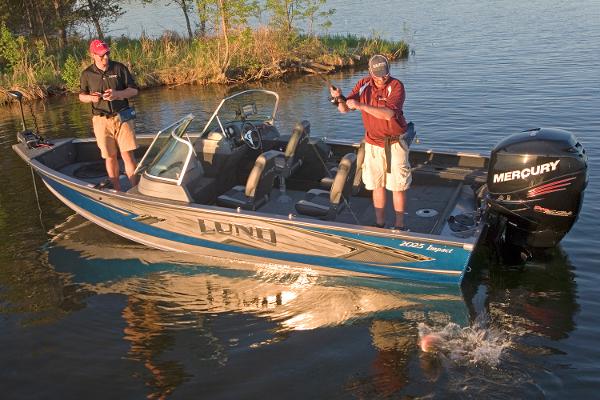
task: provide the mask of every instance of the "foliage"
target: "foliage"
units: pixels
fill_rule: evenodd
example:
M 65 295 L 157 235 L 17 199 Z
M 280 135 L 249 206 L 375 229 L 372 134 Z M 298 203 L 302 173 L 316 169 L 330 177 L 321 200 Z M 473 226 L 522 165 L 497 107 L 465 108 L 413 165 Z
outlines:
M 0 71 L 5 72 L 12 72 L 13 67 L 18 64 L 21 57 L 19 50 L 19 45 L 14 37 L 7 27 L 4 22 L 0 27 L 0 56 L 3 61 L 0 65 L 0 67 L 5 66 Z
M 74 92 L 79 90 L 80 85 L 80 77 L 82 70 L 82 63 L 75 57 L 71 54 L 69 54 L 62 68 L 61 76 L 66 85 L 67 89 Z
M 55 57 L 47 54 L 47 50 L 45 44 L 40 40 L 36 40 L 32 42 L 27 41 L 24 36 L 14 36 L 7 28 L 5 24 L 0 25 L 0 58 L 2 61 L 0 71 L 3 71 L 2 81 L 9 80 L 18 85 L 32 85 L 40 81 L 47 82 L 54 82 L 57 75 L 57 71 Z
M 190 83 L 204 84 L 212 82 L 225 83 L 275 78 L 291 73 L 314 72 L 326 73 L 340 67 L 366 63 L 370 54 L 381 53 L 395 58 L 408 56 L 408 45 L 403 42 L 391 42 L 375 37 L 368 39 L 350 35 L 316 36 L 316 27 L 327 28 L 327 19 L 335 10 L 326 8 L 326 0 L 232 0 L 172 0 L 190 12 L 195 8 L 200 18 L 199 36 L 189 29 L 186 39 L 173 32 L 165 32 L 161 38 L 106 38 L 111 48 L 111 58 L 123 62 L 129 67 L 141 87 Z M 17 88 L 30 98 L 47 96 L 50 89 L 78 91 L 80 74 L 88 59 L 87 55 L 88 41 L 76 35 L 64 36 L 66 31 L 83 22 L 92 23 L 101 37 L 103 23 L 122 14 L 122 0 L 44 0 L 34 1 L 0 0 L 0 94 L 10 88 Z M 249 21 L 264 12 L 270 17 L 270 26 L 249 27 Z M 15 14 L 14 20 L 6 16 Z
M 335 9 L 322 10 L 322 7 L 325 6 L 327 0 L 266 0 L 266 10 L 271 13 L 271 25 L 288 33 L 299 29 L 297 25 L 301 22 L 306 22 L 308 26 L 308 33 L 313 34 L 315 25 L 319 20 L 324 19 L 320 25 L 325 28 L 331 27 L 331 23 L 327 18 L 335 13 Z
M 75 14 L 79 16 L 81 20 L 85 21 L 94 25 L 98 36 L 100 39 L 104 40 L 104 33 L 102 27 L 102 25 L 112 22 L 125 13 L 120 6 L 121 0 L 86 0 L 81 2 L 79 8 L 75 9 Z

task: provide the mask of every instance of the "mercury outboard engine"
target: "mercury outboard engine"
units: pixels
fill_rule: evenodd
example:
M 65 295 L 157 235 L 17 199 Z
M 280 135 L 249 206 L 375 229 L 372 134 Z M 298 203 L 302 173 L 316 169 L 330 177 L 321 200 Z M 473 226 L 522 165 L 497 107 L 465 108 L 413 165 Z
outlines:
M 587 156 L 583 147 L 572 133 L 564 130 L 551 128 L 537 128 L 512 135 L 498 143 L 491 153 L 487 182 L 488 221 L 495 225 L 496 237 L 496 245 L 501 240 L 505 258 L 507 248 L 514 257 L 515 250 L 520 249 L 520 258 L 524 261 L 531 253 L 532 249 L 554 247 L 571 228 L 577 219 L 583 202 L 583 193 L 588 181 L 587 166 Z

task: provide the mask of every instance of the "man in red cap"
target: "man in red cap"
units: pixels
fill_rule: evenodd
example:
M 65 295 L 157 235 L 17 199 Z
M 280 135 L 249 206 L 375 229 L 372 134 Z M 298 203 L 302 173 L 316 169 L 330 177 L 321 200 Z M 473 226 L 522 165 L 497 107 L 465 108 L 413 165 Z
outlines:
M 358 82 L 346 99 L 342 94 L 340 89 L 330 87 L 330 93 L 342 114 L 352 110 L 361 111 L 365 132 L 365 157 L 362 177 L 366 190 L 372 190 L 373 201 L 375 210 L 375 226 L 384 228 L 385 220 L 386 188 L 393 192 L 393 204 L 395 212 L 394 229 L 404 230 L 405 191 L 409 188 L 412 178 L 408 155 L 408 145 L 402 135 L 407 131 L 408 125 L 403 114 L 403 105 L 405 98 L 405 91 L 403 83 L 390 75 L 389 63 L 385 56 L 375 55 L 369 61 L 369 75 Z
M 136 161 L 133 152 L 137 147 L 135 135 L 133 118 L 136 114 L 129 106 L 128 99 L 138 94 L 138 88 L 127 66 L 109 59 L 110 50 L 107 44 L 97 39 L 90 42 L 89 50 L 94 63 L 81 73 L 79 101 L 92 104 L 92 120 L 94 133 L 102 157 L 105 161 L 108 176 L 115 190 L 121 190 L 119 179 L 120 172 L 118 158 L 119 151 L 124 163 L 126 173 L 132 186 L 136 186 L 137 180 L 135 175 Z

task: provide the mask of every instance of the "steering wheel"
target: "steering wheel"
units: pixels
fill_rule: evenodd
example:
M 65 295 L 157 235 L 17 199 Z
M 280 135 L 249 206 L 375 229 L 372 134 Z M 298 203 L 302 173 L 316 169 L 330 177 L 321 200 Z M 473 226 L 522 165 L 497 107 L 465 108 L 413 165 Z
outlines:
M 245 144 L 249 147 L 254 150 L 258 150 L 262 148 L 262 138 L 260 133 L 258 129 L 255 125 L 250 122 L 245 122 L 242 126 L 241 132 L 241 138 Z

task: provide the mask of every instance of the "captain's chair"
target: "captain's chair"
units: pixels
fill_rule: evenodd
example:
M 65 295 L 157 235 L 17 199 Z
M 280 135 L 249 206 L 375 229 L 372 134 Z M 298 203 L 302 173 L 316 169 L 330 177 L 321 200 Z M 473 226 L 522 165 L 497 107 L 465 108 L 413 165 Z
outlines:
M 268 201 L 271 190 L 274 184 L 274 180 L 277 175 L 275 168 L 275 159 L 280 152 L 272 150 L 262 154 L 257 158 L 248 178 L 245 186 L 239 185 L 234 187 L 224 194 L 217 197 L 217 205 L 225 207 L 235 208 L 240 207 L 246 210 L 256 210 Z
M 343 157 L 338 166 L 337 171 L 330 190 L 314 189 L 309 190 L 305 195 L 305 199 L 299 201 L 294 205 L 299 214 L 330 220 L 334 220 L 343 208 L 345 204 L 344 200 L 348 201 L 352 192 L 352 184 L 354 180 L 356 165 L 356 154 L 352 153 L 348 153 Z
M 357 157 L 356 162 L 356 169 L 352 185 L 352 195 L 357 195 L 362 187 L 362 167 L 364 162 L 365 154 L 365 144 L 364 139 L 360 144 L 356 154 Z M 328 174 L 330 175 L 321 179 L 321 187 L 327 189 L 331 188 L 336 174 L 338 170 L 338 166 L 329 169 Z
M 298 122 L 295 126 L 288 142 L 286 146 L 285 151 L 280 153 L 276 161 L 276 167 L 280 176 L 283 178 L 287 178 L 293 174 L 302 164 L 302 160 L 299 156 L 299 149 L 308 144 L 310 135 L 310 122 L 304 119 L 302 122 Z

